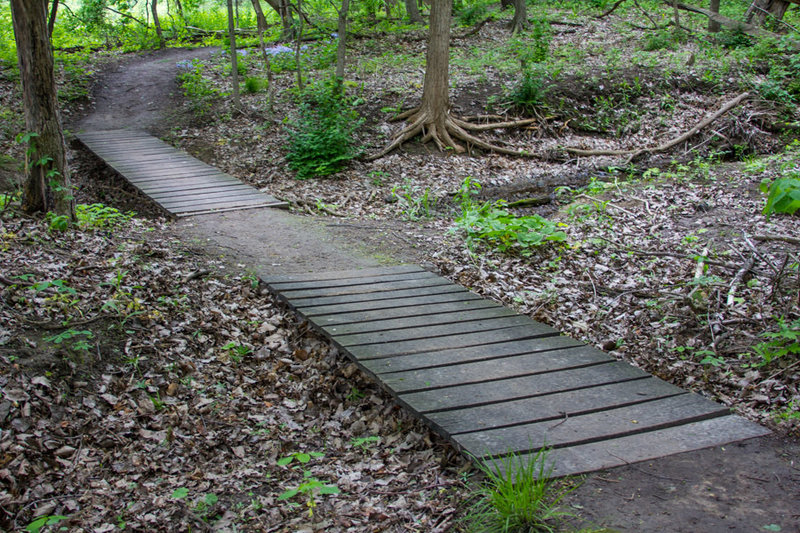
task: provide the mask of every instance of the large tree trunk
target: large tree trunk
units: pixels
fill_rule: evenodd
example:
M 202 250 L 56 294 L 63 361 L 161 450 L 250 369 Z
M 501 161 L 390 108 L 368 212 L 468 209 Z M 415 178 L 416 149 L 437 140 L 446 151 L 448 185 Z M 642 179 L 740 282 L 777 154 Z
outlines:
M 714 33 L 718 32 L 722 29 L 720 23 L 712 19 L 709 19 L 708 24 L 708 31 Z M 720 0 L 710 0 L 710 11 L 715 14 L 719 15 L 720 5 Z
M 426 68 L 424 80 L 422 100 L 419 111 L 419 116 L 426 116 L 425 125 L 428 131 L 424 137 L 425 140 L 434 140 L 441 149 L 456 146 L 447 132 L 445 122 L 450 108 L 449 93 L 449 53 L 450 27 L 452 12 L 452 0 L 432 0 L 430 15 L 430 31 L 426 59 Z
M 12 22 L 15 36 L 22 89 L 27 133 L 31 134 L 23 196 L 23 207 L 26 212 L 51 211 L 73 218 L 74 214 L 74 205 L 65 145 L 58 109 L 57 92 L 53 69 L 53 55 L 48 33 L 46 3 L 41 0 L 11 0 Z
M 407 14 L 411 23 L 414 24 L 424 25 L 424 20 L 420 12 L 419 7 L 416 0 L 405 0 L 405 5 Z
M 337 52 L 336 73 L 337 83 L 341 84 L 344 78 L 344 73 L 346 57 L 347 16 L 348 17 L 350 0 L 342 0 L 342 4 L 338 14 L 338 22 L 337 29 L 338 35 Z
M 755 23 L 762 26 L 771 18 L 778 21 L 782 20 L 785 13 L 791 3 L 798 3 L 797 1 L 793 2 L 782 0 L 754 0 L 747 12 L 746 16 L 746 20 L 749 24 L 755 19 Z
M 516 34 L 528 28 L 527 5 L 525 0 L 514 0 L 514 15 L 511 24 L 511 30 L 512 34 Z
M 158 16 L 157 8 L 158 4 L 158 0 L 151 0 L 151 8 L 153 19 L 154 25 L 159 42 L 159 47 L 164 49 L 165 43 L 162 30 Z
M 281 19 L 283 29 L 281 39 L 286 40 L 293 38 L 293 34 L 291 10 L 289 4 L 289 0 L 266 0 L 270 7 L 278 13 Z
M 233 0 L 227 0 L 228 25 L 231 63 L 231 73 L 233 93 L 233 99 L 234 105 L 238 110 L 240 106 L 238 70 L 238 56 L 236 48 Z
M 252 0 L 252 4 L 256 15 L 257 29 L 259 36 L 263 39 L 263 35 L 267 28 L 267 23 L 262 9 L 260 4 L 260 0 Z M 260 44 L 263 50 L 263 40 Z

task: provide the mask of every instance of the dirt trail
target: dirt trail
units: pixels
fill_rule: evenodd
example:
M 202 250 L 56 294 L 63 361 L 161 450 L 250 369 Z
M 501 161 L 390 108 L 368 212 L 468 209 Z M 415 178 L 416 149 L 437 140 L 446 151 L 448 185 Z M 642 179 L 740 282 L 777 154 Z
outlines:
M 576 526 L 608 527 L 608 531 L 653 532 L 748 532 L 767 531 L 800 532 L 800 444 L 795 439 L 773 436 L 674 456 L 589 475 L 580 487 L 568 497 L 567 502 L 582 519 Z M 193 217 L 179 221 L 174 226 L 180 238 L 245 265 L 260 274 L 321 271 L 364 267 L 402 261 L 423 262 L 425 253 L 393 242 L 388 253 L 380 232 L 365 221 L 350 224 L 297 216 L 275 209 L 259 209 Z M 106 73 L 96 92 L 96 111 L 77 124 L 82 129 L 138 128 L 156 134 L 168 128 L 164 115 L 174 101 L 176 62 L 209 55 L 213 50 L 184 50 L 168 49 L 121 63 Z

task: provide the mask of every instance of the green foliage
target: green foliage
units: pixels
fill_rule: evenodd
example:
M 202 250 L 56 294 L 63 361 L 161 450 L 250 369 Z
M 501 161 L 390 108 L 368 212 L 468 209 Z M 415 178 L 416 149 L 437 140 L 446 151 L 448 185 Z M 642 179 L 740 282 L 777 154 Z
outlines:
M 787 214 L 792 215 L 800 209 L 800 170 L 786 172 L 784 176 L 772 180 L 765 178 L 761 183 L 760 188 L 763 193 L 767 194 L 767 201 L 762 213 L 769 219 L 775 213 Z
M 71 356 L 75 356 L 79 362 L 82 357 L 89 352 L 91 345 L 89 341 L 94 338 L 94 334 L 88 330 L 82 330 L 80 331 L 70 328 L 58 334 L 44 338 L 44 341 L 49 342 L 55 345 L 65 347 Z
M 753 46 L 754 42 L 752 38 L 738 29 L 724 29 L 716 34 L 716 42 L 721 46 L 728 49 L 748 48 Z
M 278 496 L 278 501 L 282 501 L 291 499 L 298 495 L 305 497 L 309 516 L 313 516 L 314 509 L 316 506 L 316 497 L 320 495 L 331 495 L 338 494 L 342 491 L 334 484 L 327 484 L 313 476 L 310 471 L 304 471 L 303 482 L 299 484 L 296 488 L 288 489 Z
M 538 215 L 516 216 L 508 212 L 505 201 L 487 202 L 477 205 L 473 200 L 473 196 L 479 192 L 481 185 L 467 177 L 457 198 L 460 204 L 461 213 L 455 220 L 456 227 L 465 233 L 467 246 L 471 249 L 478 243 L 487 245 L 501 252 L 512 254 L 516 253 L 526 256 L 533 254 L 533 248 L 552 242 L 562 242 L 566 240 L 565 232 L 557 229 L 557 224 Z
M 360 448 L 365 453 L 371 446 L 379 444 L 381 440 L 379 436 L 373 436 L 364 437 L 351 439 L 351 445 L 355 447 Z
M 184 94 L 189 100 L 193 112 L 201 117 L 207 116 L 215 104 L 220 99 L 221 94 L 203 75 L 205 67 L 202 61 L 195 59 L 188 63 L 184 64 L 185 72 L 178 75 L 179 82 Z
M 68 519 L 68 516 L 58 515 L 46 515 L 38 518 L 33 521 L 24 528 L 24 531 L 31 533 L 39 533 L 43 527 L 52 525 L 56 525 L 62 521 Z
M 545 84 L 547 74 L 547 70 L 538 65 L 534 65 L 525 69 L 520 80 L 507 95 L 507 99 L 510 104 L 514 106 L 518 111 L 530 114 L 545 104 L 545 99 L 547 92 L 547 88 Z
M 349 161 L 358 155 L 354 145 L 354 133 L 363 122 L 354 108 L 353 101 L 344 95 L 336 79 L 321 83 L 316 83 L 309 86 L 300 94 L 297 114 L 288 122 L 289 138 L 289 150 L 287 157 L 290 168 L 296 171 L 298 179 L 326 176 L 338 172 Z
M 436 199 L 431 197 L 429 188 L 425 188 L 421 193 L 419 187 L 413 184 L 411 180 L 407 179 L 403 186 L 394 186 L 391 192 L 392 196 L 397 202 L 405 219 L 415 221 L 421 218 L 428 218 L 432 217 L 432 209 L 437 204 Z
M 668 30 L 658 30 L 653 32 L 648 33 L 645 39 L 642 47 L 644 51 L 671 50 L 676 50 L 679 44 L 675 38 L 675 32 Z
M 760 361 L 754 366 L 765 366 L 780 358 L 790 357 L 793 362 L 800 358 L 800 317 L 789 324 L 783 316 L 778 319 L 778 332 L 765 332 L 761 336 L 770 340 L 759 343 L 753 347 L 755 354 L 760 357 Z
M 244 92 L 253 94 L 266 91 L 268 87 L 268 81 L 265 79 L 257 77 L 249 77 L 245 79 L 244 88 Z
M 117 228 L 126 224 L 135 216 L 135 212 L 121 213 L 118 209 L 99 203 L 93 204 L 76 204 L 75 213 L 77 221 L 79 227 L 87 229 L 102 229 L 107 230 Z
M 305 464 L 311 461 L 312 458 L 323 458 L 324 454 L 320 452 L 311 452 L 307 453 L 301 452 L 295 452 L 287 456 L 282 458 L 277 461 L 278 466 L 286 466 L 294 462 Z
M 557 486 L 550 478 L 552 473 L 553 465 L 547 465 L 547 450 L 543 448 L 533 455 L 525 457 L 514 454 L 499 459 L 491 458 L 489 463 L 478 462 L 478 466 L 486 478 L 472 494 L 475 501 L 464 520 L 467 531 L 485 533 L 544 532 L 555 532 L 558 521 L 571 515 L 560 506 L 562 500 L 572 489 Z
M 477 2 L 473 3 L 470 3 L 458 11 L 456 15 L 457 20 L 460 25 L 466 27 L 473 26 L 485 18 L 488 13 L 487 5 L 482 2 Z

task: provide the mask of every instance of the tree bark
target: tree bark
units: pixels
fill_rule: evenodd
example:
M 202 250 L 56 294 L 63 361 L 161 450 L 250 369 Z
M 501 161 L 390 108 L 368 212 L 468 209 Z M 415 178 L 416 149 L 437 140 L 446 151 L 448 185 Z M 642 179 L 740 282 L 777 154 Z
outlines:
M 23 189 L 23 208 L 26 212 L 51 211 L 74 218 L 74 205 L 65 145 L 58 108 L 57 93 L 53 68 L 54 60 L 48 33 L 46 3 L 40 0 L 11 0 L 12 23 L 15 36 L 22 88 L 26 128 L 30 137 L 26 168 L 26 178 Z
M 236 48 L 236 44 L 234 18 L 233 0 L 227 0 L 228 24 L 229 39 L 231 60 L 231 74 L 233 90 L 233 97 L 234 105 L 238 110 L 240 106 L 238 70 L 238 56 Z
M 424 25 L 424 20 L 420 12 L 419 7 L 416 0 L 405 0 L 405 5 L 407 14 L 409 19 L 412 24 Z
M 159 42 L 159 48 L 164 48 L 165 42 L 162 30 L 158 16 L 157 8 L 158 4 L 158 0 L 151 0 L 151 8 L 153 19 L 154 25 Z
M 782 20 L 785 13 L 789 6 L 790 2 L 783 0 L 754 0 L 747 12 L 746 22 L 751 23 L 755 18 L 755 23 L 761 26 L 765 25 L 769 18 L 773 18 L 778 21 Z
M 56 22 L 57 12 L 59 5 L 59 0 L 52 0 L 51 5 L 50 12 L 48 20 L 48 36 L 51 40 L 53 34 L 55 22 Z
M 712 19 L 709 19 L 708 24 L 708 32 L 715 33 L 721 31 L 721 25 L 716 21 Z M 719 15 L 720 4 L 720 0 L 710 0 L 710 11 L 715 14 Z
M 280 16 L 283 29 L 281 39 L 284 40 L 291 39 L 293 36 L 292 21 L 291 12 L 288 0 L 266 0 L 272 9 Z
M 514 0 L 513 4 L 514 6 L 514 15 L 511 24 L 511 30 L 512 34 L 516 34 L 528 28 L 527 5 L 525 0 Z
M 262 9 L 260 4 L 260 0 L 251 0 L 253 5 L 256 17 L 257 24 L 257 28 L 258 32 L 262 39 L 261 46 L 263 50 L 263 35 L 267 28 L 267 23 Z
M 432 139 L 440 132 L 446 133 L 445 120 L 450 109 L 449 90 L 449 55 L 450 27 L 452 12 L 452 0 L 431 0 L 429 39 L 426 55 L 426 67 L 420 113 L 428 116 L 428 134 Z M 452 140 L 448 145 L 453 146 Z
M 336 70 L 335 75 L 337 79 L 337 83 L 341 84 L 344 78 L 344 73 L 346 58 L 346 48 L 347 20 L 350 0 L 342 0 L 342 4 L 338 14 L 338 23 L 337 27 L 338 37 Z

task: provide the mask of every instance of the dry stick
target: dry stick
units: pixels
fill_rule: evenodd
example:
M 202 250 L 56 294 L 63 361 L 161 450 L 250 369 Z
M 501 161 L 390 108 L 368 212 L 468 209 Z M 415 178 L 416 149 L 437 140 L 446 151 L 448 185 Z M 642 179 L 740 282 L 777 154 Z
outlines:
M 613 13 L 625 0 L 618 0 L 611 8 L 602 14 L 594 18 L 598 19 L 601 19 Z
M 741 283 L 746 273 L 754 266 L 755 260 L 755 254 L 751 254 L 751 256 L 739 271 L 737 272 L 732 281 L 727 296 L 726 303 L 729 307 L 733 305 L 735 300 L 735 292 L 739 283 Z
M 570 147 L 563 149 L 568 153 L 579 156 L 629 156 L 630 161 L 643 154 L 647 153 L 652 154 L 666 151 L 675 146 L 682 143 L 706 127 L 738 105 L 750 96 L 750 92 L 745 92 L 728 102 L 717 111 L 704 119 L 687 132 L 680 136 L 672 140 L 658 146 L 651 148 L 644 148 L 633 150 L 586 150 Z
M 754 240 L 761 241 L 783 241 L 791 244 L 800 245 L 800 238 L 782 235 L 766 234 L 762 235 L 755 235 L 751 238 Z

